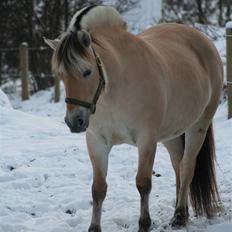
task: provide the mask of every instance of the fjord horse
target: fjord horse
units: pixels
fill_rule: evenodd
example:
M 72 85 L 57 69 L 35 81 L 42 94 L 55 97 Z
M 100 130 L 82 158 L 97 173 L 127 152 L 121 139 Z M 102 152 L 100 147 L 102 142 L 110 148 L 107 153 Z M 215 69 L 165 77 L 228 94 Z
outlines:
M 152 170 L 156 149 L 156 145 L 159 141 L 164 144 L 170 153 L 172 163 L 176 176 L 176 208 L 171 223 L 172 227 L 185 226 L 188 220 L 188 195 L 190 195 L 192 206 L 196 215 L 205 215 L 209 217 L 215 214 L 219 208 L 219 195 L 217 189 L 214 166 L 214 144 L 212 124 L 212 119 L 219 103 L 220 94 L 223 84 L 223 69 L 221 60 L 214 45 L 206 36 L 194 29 L 184 25 L 172 24 L 162 24 L 151 28 L 136 36 L 128 32 L 125 23 L 114 8 L 107 6 L 91 6 L 80 10 L 73 17 L 68 29 L 57 40 L 44 39 L 54 50 L 52 64 L 54 72 L 63 80 L 66 93 L 67 112 L 65 120 L 72 132 L 81 132 L 86 130 L 86 136 L 88 149 L 93 168 L 93 183 L 92 187 L 93 205 L 92 219 L 89 232 L 101 232 L 100 220 L 103 201 L 106 195 L 107 186 L 106 179 L 109 153 L 113 145 L 125 143 L 137 146 L 139 153 L 138 171 L 136 178 L 136 184 L 141 197 L 141 212 L 139 222 L 139 232 L 148 232 L 151 224 L 149 209 L 149 196 L 152 184 Z

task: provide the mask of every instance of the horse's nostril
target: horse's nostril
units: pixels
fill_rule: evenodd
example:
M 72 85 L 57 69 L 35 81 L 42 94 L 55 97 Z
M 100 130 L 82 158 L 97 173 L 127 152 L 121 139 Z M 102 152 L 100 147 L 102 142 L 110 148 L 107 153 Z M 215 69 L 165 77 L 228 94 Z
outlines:
M 77 123 L 78 121 L 78 126 L 83 126 L 84 122 L 82 119 L 78 119 Z
M 84 79 L 85 78 L 91 75 L 91 73 L 92 73 L 90 69 L 86 70 L 83 74 Z

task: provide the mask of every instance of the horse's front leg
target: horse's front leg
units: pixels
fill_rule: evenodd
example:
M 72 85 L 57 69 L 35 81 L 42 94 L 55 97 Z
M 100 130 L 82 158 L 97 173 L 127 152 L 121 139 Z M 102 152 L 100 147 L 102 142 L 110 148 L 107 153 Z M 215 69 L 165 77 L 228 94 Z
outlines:
M 101 232 L 101 218 L 102 204 L 105 198 L 107 189 L 106 177 L 107 173 L 108 163 L 108 155 L 110 151 L 111 147 L 111 146 L 107 145 L 106 143 L 101 137 L 87 132 L 87 144 L 90 158 L 92 163 L 93 171 L 93 175 L 92 194 L 93 202 L 92 217 L 91 224 L 88 231 L 91 232 Z
M 138 170 L 136 178 L 136 185 L 141 197 L 140 215 L 139 224 L 139 232 L 148 232 L 151 225 L 151 220 L 149 210 L 149 196 L 152 186 L 152 171 L 154 160 L 156 148 L 156 144 L 155 146 L 154 143 L 152 143 L 145 147 L 143 145 L 141 149 L 139 146 L 139 157 Z

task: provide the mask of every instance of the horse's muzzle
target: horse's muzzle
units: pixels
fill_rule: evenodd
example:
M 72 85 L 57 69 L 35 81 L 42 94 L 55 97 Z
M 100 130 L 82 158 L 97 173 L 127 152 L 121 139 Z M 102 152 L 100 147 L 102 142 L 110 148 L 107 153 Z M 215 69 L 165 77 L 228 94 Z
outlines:
M 64 120 L 65 120 L 65 122 L 70 129 L 71 132 L 74 133 L 78 133 L 86 131 L 86 130 L 88 126 L 88 122 L 86 122 L 83 118 L 79 117 L 76 117 L 71 123 L 70 121 L 67 116 L 66 116 Z

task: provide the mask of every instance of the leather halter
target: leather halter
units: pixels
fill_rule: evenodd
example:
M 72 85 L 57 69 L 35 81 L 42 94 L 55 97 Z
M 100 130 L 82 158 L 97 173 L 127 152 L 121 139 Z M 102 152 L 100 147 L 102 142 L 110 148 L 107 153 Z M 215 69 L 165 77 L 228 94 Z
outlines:
M 99 79 L 99 83 L 96 92 L 92 101 L 93 102 L 88 102 L 79 100 L 74 98 L 65 98 L 65 102 L 68 104 L 71 104 L 84 107 L 90 109 L 91 113 L 94 114 L 96 110 L 96 105 L 101 93 L 105 86 L 105 82 L 104 75 L 103 65 L 100 58 L 96 53 L 94 49 L 95 48 L 92 48 L 95 58 L 98 69 L 99 74 L 100 78 Z

